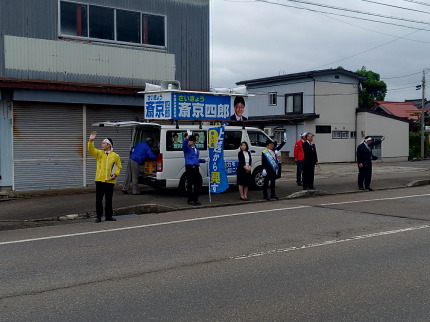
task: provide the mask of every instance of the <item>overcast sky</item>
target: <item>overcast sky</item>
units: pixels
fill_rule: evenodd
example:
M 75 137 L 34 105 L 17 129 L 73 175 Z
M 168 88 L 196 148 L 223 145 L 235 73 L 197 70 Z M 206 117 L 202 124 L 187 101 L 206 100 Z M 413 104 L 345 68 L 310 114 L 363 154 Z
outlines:
M 430 67 L 430 0 L 293 0 L 244 1 L 211 0 L 211 87 L 234 87 L 238 81 L 316 70 L 341 67 L 354 72 L 363 66 L 379 74 L 389 87 L 385 100 L 398 101 L 421 98 L 421 90 L 417 91 L 414 86 L 421 84 L 423 69 Z M 369 14 L 359 14 L 344 9 L 365 12 Z M 430 86 L 426 86 L 426 92 L 430 97 Z M 425 76 L 430 85 L 430 72 Z M 338 10 L 317 5 L 337 7 Z M 395 19 L 390 19 L 376 15 L 390 16 Z M 377 20 L 385 23 L 372 22 L 367 20 Z M 315 11 L 305 10 L 300 8 L 307 8 Z M 318 5 L 304 4 L 311 3 Z

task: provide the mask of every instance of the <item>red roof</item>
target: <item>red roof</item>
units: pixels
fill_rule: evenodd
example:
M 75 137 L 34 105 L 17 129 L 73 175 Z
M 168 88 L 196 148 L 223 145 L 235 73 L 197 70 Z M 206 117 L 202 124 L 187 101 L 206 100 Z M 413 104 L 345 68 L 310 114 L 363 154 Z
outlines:
M 413 102 L 397 102 L 379 101 L 375 101 L 375 105 L 372 110 L 386 113 L 387 114 L 392 115 L 403 118 L 414 119 L 418 119 L 418 115 L 412 115 L 416 113 L 421 113 L 421 110 L 414 106 Z

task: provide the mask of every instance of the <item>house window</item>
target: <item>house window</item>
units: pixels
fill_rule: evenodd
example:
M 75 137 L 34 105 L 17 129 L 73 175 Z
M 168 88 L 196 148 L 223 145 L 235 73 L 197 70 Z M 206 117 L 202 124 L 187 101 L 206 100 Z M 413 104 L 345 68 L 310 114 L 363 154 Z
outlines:
M 115 29 L 114 16 L 115 13 L 113 9 L 103 7 L 93 6 L 89 6 L 89 34 L 90 38 L 104 39 L 109 40 L 115 40 L 114 29 Z
M 331 133 L 331 126 L 327 125 L 317 125 L 316 128 L 316 133 L 319 134 L 324 134 Z
M 335 139 L 348 139 L 349 135 L 349 131 L 333 131 L 332 134 L 332 138 Z
M 117 33 L 117 41 L 136 43 L 140 43 L 141 41 L 140 27 L 141 21 L 141 14 L 137 12 L 126 11 L 122 10 L 117 10 L 116 19 L 117 29 L 116 33 Z
M 356 138 L 356 131 L 351 131 L 350 134 L 350 138 L 352 139 Z
M 286 114 L 290 113 L 301 114 L 303 113 L 303 93 L 297 93 L 295 94 L 286 94 L 285 97 L 285 112 Z
M 156 15 L 135 11 L 131 11 L 92 5 L 79 4 L 72 2 L 60 0 L 60 18 L 59 16 L 60 26 L 59 31 L 61 36 L 102 40 L 110 42 L 116 42 L 164 47 L 166 46 L 166 16 Z
M 161 16 L 149 15 L 144 14 L 143 17 L 143 43 L 156 46 L 165 46 L 165 28 L 164 17 Z
M 87 20 L 87 6 L 75 3 L 61 2 L 60 14 L 61 24 L 61 34 L 71 36 L 84 37 L 88 37 Z
M 276 106 L 277 104 L 277 93 L 275 92 L 270 92 L 272 93 L 268 93 L 269 105 L 270 106 Z

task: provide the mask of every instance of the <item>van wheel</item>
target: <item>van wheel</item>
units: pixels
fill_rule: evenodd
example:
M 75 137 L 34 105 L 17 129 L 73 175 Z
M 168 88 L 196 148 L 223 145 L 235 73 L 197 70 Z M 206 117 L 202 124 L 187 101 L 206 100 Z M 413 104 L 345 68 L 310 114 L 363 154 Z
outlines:
M 251 188 L 257 190 L 261 190 L 263 187 L 264 182 L 264 178 L 262 174 L 262 167 L 260 166 L 256 168 L 252 174 Z
M 180 195 L 185 196 L 187 195 L 186 187 L 187 185 L 187 178 L 186 173 L 183 173 L 183 174 L 180 179 L 180 181 L 178 187 L 178 191 Z

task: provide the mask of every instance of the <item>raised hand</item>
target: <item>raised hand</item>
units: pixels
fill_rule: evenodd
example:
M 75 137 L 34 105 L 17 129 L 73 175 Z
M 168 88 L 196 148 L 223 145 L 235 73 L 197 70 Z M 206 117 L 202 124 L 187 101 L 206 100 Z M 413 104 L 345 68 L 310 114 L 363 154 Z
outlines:
M 98 132 L 94 131 L 92 132 L 91 133 L 89 139 L 89 141 L 94 141 L 95 137 L 96 139 L 97 133 Z

